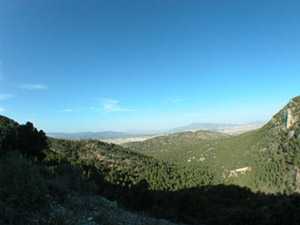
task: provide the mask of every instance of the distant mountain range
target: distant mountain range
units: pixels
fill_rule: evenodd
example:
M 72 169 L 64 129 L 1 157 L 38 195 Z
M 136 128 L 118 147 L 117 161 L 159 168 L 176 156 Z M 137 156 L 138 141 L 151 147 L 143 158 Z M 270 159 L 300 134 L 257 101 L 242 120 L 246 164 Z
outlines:
M 186 126 L 179 127 L 165 131 L 147 132 L 123 132 L 113 131 L 91 132 L 85 132 L 65 133 L 63 132 L 49 133 L 46 134 L 51 137 L 72 140 L 82 140 L 91 139 L 104 140 L 108 140 L 112 142 L 117 141 L 117 143 L 128 142 L 125 140 L 132 141 L 132 139 L 136 139 L 134 141 L 138 141 L 139 139 L 143 140 L 157 136 L 173 133 L 177 133 L 191 131 L 200 131 L 198 130 L 213 131 L 220 132 L 228 134 L 238 134 L 259 128 L 264 124 L 261 122 L 252 122 L 254 123 L 240 124 L 213 123 L 193 123 Z
M 239 134 L 248 131 L 260 128 L 264 125 L 264 122 L 253 122 L 251 123 L 240 124 L 220 123 L 193 123 L 186 126 L 180 127 L 178 127 L 172 130 L 173 133 L 190 131 L 194 131 L 203 130 L 220 132 L 228 134 Z
M 110 131 L 105 131 L 101 132 L 88 132 L 68 133 L 59 132 L 55 133 L 47 133 L 48 136 L 56 138 L 69 139 L 73 140 L 88 139 L 110 139 L 127 138 L 140 136 L 144 136 L 143 135 L 137 134 L 132 134 L 124 132 Z

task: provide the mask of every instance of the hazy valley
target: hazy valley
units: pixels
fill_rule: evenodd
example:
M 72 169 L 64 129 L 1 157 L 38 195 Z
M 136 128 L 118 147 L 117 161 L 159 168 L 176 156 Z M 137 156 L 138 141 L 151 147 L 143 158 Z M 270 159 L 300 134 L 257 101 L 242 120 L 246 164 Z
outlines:
M 67 133 L 60 132 L 52 133 L 46 133 L 49 137 L 66 139 L 73 140 L 87 140 L 91 139 L 95 140 L 99 140 L 110 143 L 119 144 L 124 144 L 130 142 L 140 142 L 160 136 L 171 135 L 175 133 L 188 132 L 188 131 L 195 132 L 200 130 L 205 131 L 209 131 L 218 132 L 231 135 L 236 135 L 241 134 L 245 132 L 257 129 L 263 126 L 264 122 L 252 122 L 254 123 L 238 124 L 229 124 L 207 123 L 194 123 L 183 127 L 179 127 L 168 130 L 143 132 L 139 132 L 138 134 L 130 132 L 105 131 L 101 132 L 89 132 Z

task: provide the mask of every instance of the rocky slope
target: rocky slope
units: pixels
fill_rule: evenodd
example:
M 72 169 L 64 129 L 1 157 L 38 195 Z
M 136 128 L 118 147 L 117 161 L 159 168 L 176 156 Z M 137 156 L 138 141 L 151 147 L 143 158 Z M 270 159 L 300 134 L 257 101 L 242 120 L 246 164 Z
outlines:
M 66 198 L 65 202 L 61 203 L 56 202 L 52 202 L 51 206 L 50 215 L 45 222 L 45 224 L 56 224 L 60 221 L 63 221 L 64 224 L 73 225 L 179 225 L 163 219 L 156 219 L 149 216 L 131 212 L 120 207 L 119 207 L 117 203 L 106 199 L 99 196 L 89 195 L 83 196 L 75 195 L 71 195 Z

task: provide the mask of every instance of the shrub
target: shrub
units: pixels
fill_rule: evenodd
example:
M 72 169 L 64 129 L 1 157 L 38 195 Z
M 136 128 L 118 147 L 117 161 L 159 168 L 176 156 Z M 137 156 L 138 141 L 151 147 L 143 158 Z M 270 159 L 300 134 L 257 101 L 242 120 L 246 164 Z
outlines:
M 1 220 L 5 221 L 10 224 L 14 224 L 18 221 L 24 221 L 31 214 L 40 209 L 45 205 L 47 197 L 47 187 L 45 179 L 41 176 L 39 167 L 33 164 L 30 160 L 25 158 L 19 154 L 12 152 L 2 157 L 0 161 L 0 205 L 5 206 L 5 208 L 1 207 L 0 216 Z
M 48 147 L 47 137 L 43 131 L 39 131 L 35 128 L 34 127 L 32 123 L 28 122 L 24 125 L 22 125 L 18 126 L 17 133 L 17 147 L 23 154 L 31 156 L 36 156 L 43 159 L 43 155 L 42 150 L 47 149 Z

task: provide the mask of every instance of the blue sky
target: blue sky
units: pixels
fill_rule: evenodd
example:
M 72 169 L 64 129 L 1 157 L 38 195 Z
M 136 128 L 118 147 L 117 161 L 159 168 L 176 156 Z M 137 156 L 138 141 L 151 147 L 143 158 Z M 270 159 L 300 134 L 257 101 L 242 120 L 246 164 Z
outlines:
M 20 122 L 33 121 L 38 127 L 48 131 L 152 130 L 179 126 L 194 122 L 217 122 L 240 123 L 267 120 L 292 97 L 300 94 L 300 13 L 300 1 L 267 1 L 261 0 L 245 1 L 199 0 L 195 1 L 159 0 L 82 1 L 72 0 L 26 0 L 0 0 L 0 113 L 11 117 Z

